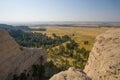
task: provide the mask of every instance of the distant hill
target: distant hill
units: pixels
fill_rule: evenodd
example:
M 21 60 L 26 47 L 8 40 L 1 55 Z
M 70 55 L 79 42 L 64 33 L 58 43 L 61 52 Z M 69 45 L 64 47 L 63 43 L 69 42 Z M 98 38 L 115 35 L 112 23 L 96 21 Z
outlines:
M 25 31 L 32 30 L 27 26 L 15 26 L 16 28 L 21 30 Z
M 83 27 L 87 28 L 85 27 L 90 28 L 94 28 L 98 27 L 99 28 L 103 27 L 114 28 L 120 28 L 120 22 L 48 22 L 44 23 L 37 23 L 31 26 L 42 26 L 40 27 L 48 26 L 55 27 L 53 26 L 57 26 L 60 27 L 58 26 L 63 27 Z
M 25 31 L 32 30 L 27 26 L 15 26 L 4 24 L 0 24 L 0 28 L 5 30 L 9 32 L 12 30 L 20 30 Z
M 16 30 L 18 28 L 13 27 L 15 26 L 4 24 L 0 24 L 0 28 L 5 30 L 8 31 L 12 30 Z

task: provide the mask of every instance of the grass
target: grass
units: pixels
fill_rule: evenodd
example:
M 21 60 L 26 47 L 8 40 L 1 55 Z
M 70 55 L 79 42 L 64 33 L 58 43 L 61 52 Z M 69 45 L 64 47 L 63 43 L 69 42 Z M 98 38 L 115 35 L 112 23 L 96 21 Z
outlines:
M 109 29 L 107 28 L 89 28 L 73 27 L 57 27 L 59 26 L 54 27 L 48 26 L 50 27 L 44 27 L 48 30 L 44 31 L 31 31 L 33 32 L 42 33 L 47 35 L 48 36 L 52 37 L 53 32 L 54 33 L 59 36 L 67 35 L 69 36 L 77 42 L 79 46 L 79 48 L 82 48 L 83 47 L 88 50 L 91 51 L 92 48 L 95 41 L 96 36 L 97 36 L 102 33 L 106 31 L 107 30 Z M 58 67 L 62 66 L 66 64 L 66 60 L 68 61 L 69 65 L 68 67 L 73 66 L 74 66 L 75 59 L 71 58 L 72 57 L 67 57 L 67 58 L 63 56 L 57 55 L 56 57 L 56 53 L 52 54 L 48 54 L 48 56 L 51 55 L 54 57 L 48 57 L 48 60 L 55 60 L 53 61 L 56 66 Z M 88 41 L 89 43 L 86 45 L 85 46 L 84 41 Z M 79 63 L 78 61 L 77 64 L 80 68 L 81 64 L 80 61 Z M 66 43 L 69 43 L 67 42 L 66 42 L 62 44 L 64 47 Z M 52 49 L 54 49 L 60 47 L 58 46 L 57 46 Z M 87 62 L 83 63 L 86 64 L 86 63 Z
M 92 50 L 91 49 L 95 41 L 96 36 L 106 31 L 107 30 L 109 29 L 107 28 L 88 28 L 74 27 L 57 27 L 59 26 L 54 27 L 52 26 L 53 27 L 50 26 L 45 28 L 48 30 L 46 31 L 32 31 L 35 32 L 46 34 L 49 36 L 53 36 L 52 35 L 54 32 L 55 34 L 60 36 L 67 35 L 68 35 L 78 43 L 80 48 L 83 47 L 84 47 L 88 50 Z M 84 41 L 89 41 L 89 44 L 88 45 L 84 45 Z M 74 36 L 71 35 L 75 34 L 74 35 Z

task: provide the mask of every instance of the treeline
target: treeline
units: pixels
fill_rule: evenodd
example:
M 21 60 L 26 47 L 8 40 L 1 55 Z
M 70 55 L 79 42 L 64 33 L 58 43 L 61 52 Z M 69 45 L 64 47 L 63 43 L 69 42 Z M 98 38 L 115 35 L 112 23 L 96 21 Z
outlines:
M 48 29 L 44 28 L 39 28 L 35 29 L 30 29 L 33 31 L 46 31 Z
M 40 47 L 44 48 L 48 48 L 52 47 L 57 46 L 69 40 L 71 40 L 71 38 L 70 37 L 66 35 L 62 36 L 61 37 L 56 35 L 57 34 L 52 34 L 52 37 L 49 37 L 45 34 L 39 33 L 25 32 L 24 32 L 20 30 L 11 30 L 10 33 L 11 36 L 14 37 L 18 44 L 19 43 L 21 46 L 26 47 L 35 47 L 39 48 Z

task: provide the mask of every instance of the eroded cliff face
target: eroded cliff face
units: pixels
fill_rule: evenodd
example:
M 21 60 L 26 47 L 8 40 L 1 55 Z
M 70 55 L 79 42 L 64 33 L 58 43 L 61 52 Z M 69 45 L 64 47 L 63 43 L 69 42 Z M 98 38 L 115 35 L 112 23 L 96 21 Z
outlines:
M 85 66 L 85 70 L 84 70 L 87 74 L 89 76 L 93 79 L 91 80 L 120 80 L 120 29 L 112 29 L 114 30 L 110 30 L 100 35 L 96 38 L 96 41 L 92 50 L 89 57 L 87 65 Z
M 37 48 L 21 48 L 15 41 L 8 33 L 9 32 L 3 31 L 5 30 L 0 30 L 0 80 L 10 80 L 13 75 L 15 74 L 19 74 L 25 70 L 26 70 L 30 69 L 32 65 L 38 63 L 39 61 L 39 57 L 42 55 L 44 59 L 45 62 L 46 58 L 46 55 L 44 51 L 44 50 Z
M 110 30 L 100 35 L 96 38 L 96 41 L 91 52 L 90 51 L 90 55 L 88 59 L 88 62 L 85 67 L 84 72 L 86 73 L 82 73 L 78 71 L 75 75 L 74 73 L 76 72 L 72 71 L 71 72 L 66 74 L 66 72 L 69 72 L 69 70 L 64 72 L 61 72 L 53 76 L 50 80 L 89 80 L 91 78 L 93 80 L 120 80 L 120 29 L 112 29 L 114 30 Z M 83 75 L 81 76 L 76 76 L 78 75 Z M 87 77 L 89 76 L 90 78 Z M 70 77 L 68 78 L 65 77 Z

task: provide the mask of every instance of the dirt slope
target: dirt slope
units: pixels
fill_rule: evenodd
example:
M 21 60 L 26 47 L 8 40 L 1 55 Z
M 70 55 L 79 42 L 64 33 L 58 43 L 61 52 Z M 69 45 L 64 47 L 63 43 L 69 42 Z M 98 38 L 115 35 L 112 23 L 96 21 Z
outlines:
M 19 74 L 25 70 L 31 69 L 30 68 L 33 64 L 38 63 L 39 59 L 39 58 L 42 54 L 45 60 L 46 59 L 46 55 L 44 51 L 44 50 L 37 48 L 20 48 L 20 47 L 15 41 L 8 33 L 9 32 L 3 31 L 5 30 L 0 30 L 0 80 L 10 80 L 14 73 L 15 74 Z

